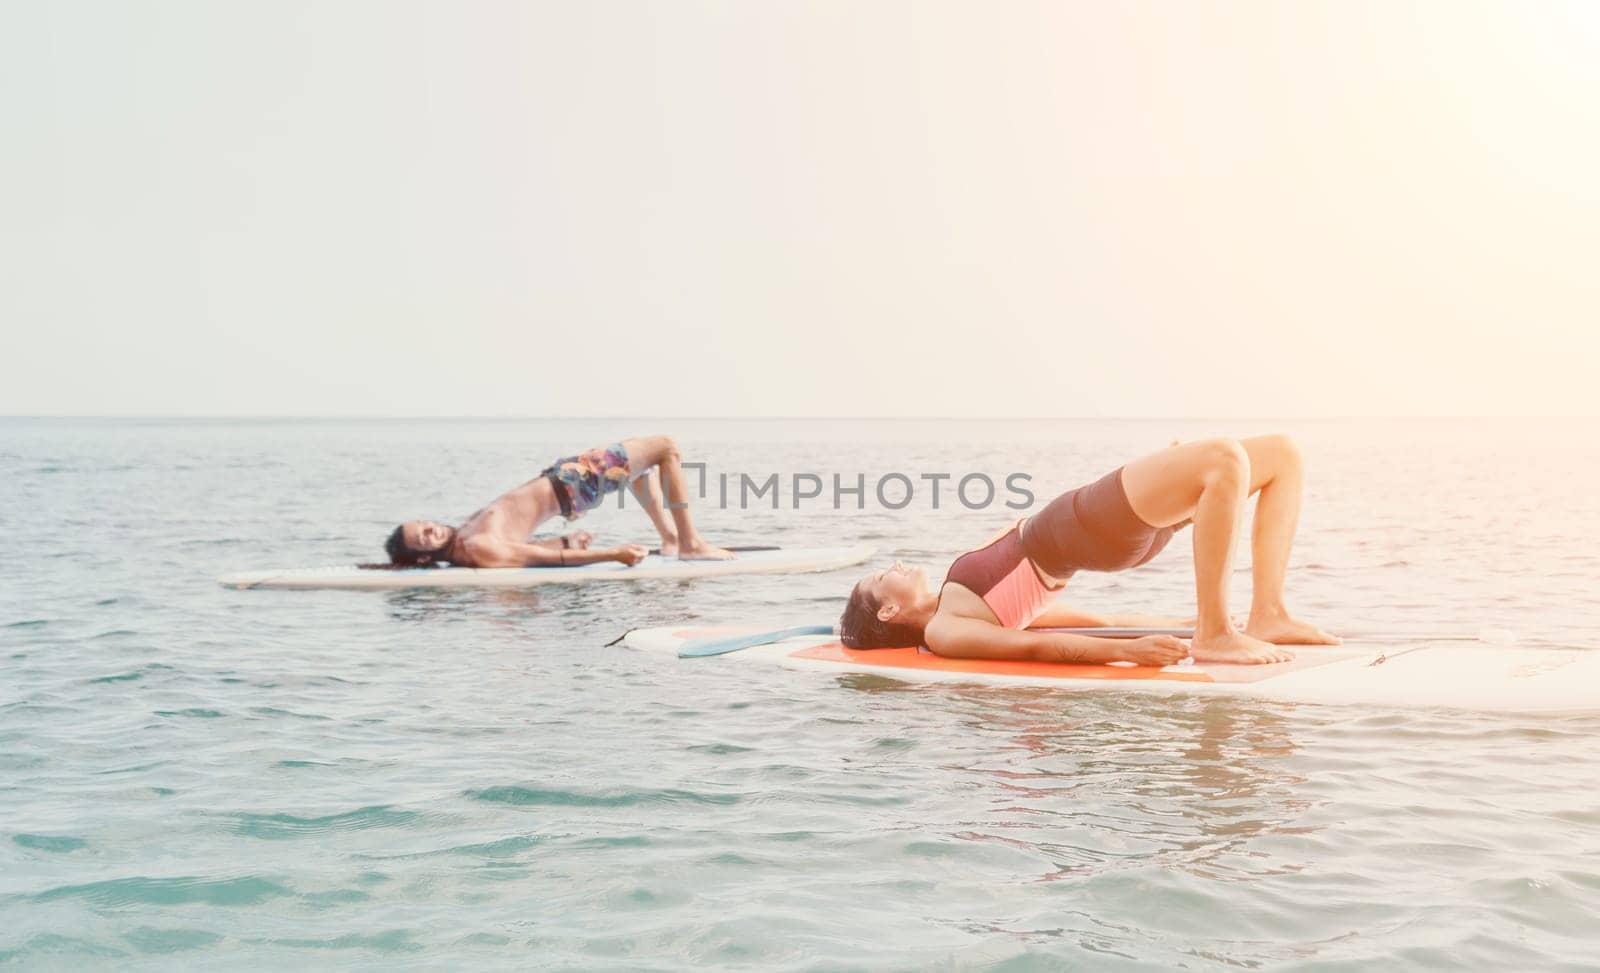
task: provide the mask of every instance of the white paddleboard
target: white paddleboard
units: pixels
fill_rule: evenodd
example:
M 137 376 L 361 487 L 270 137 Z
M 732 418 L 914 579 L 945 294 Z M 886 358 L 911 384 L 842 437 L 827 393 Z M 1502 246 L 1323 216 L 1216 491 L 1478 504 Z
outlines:
M 922 649 L 852 650 L 827 637 L 807 636 L 709 658 L 685 659 L 683 665 L 770 664 L 817 671 L 867 673 L 908 681 L 1057 687 L 1073 689 L 1235 695 L 1302 703 L 1437 707 L 1506 712 L 1600 712 L 1600 650 L 1505 649 L 1455 643 L 1349 644 L 1337 647 L 1294 647 L 1296 661 L 1270 665 L 1179 664 L 1166 668 L 946 659 Z M 688 640 L 759 633 L 760 626 L 698 627 L 685 625 L 629 631 L 621 644 L 645 651 L 675 655 Z
M 875 550 L 867 546 L 781 549 L 740 552 L 730 561 L 681 560 L 652 555 L 630 567 L 611 561 L 581 566 L 477 569 L 457 568 L 374 570 L 348 566 L 289 569 L 228 574 L 217 580 L 223 586 L 235 588 L 394 590 L 399 589 L 477 587 L 522 588 L 542 585 L 662 579 L 687 579 L 756 574 L 782 574 L 826 571 L 860 563 L 871 557 Z

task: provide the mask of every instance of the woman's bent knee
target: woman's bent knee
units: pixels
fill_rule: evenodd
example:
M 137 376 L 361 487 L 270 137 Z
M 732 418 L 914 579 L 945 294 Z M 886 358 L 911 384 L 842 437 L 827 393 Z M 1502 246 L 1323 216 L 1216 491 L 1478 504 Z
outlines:
M 1298 468 L 1303 466 L 1303 453 L 1297 441 L 1291 436 L 1287 434 L 1274 434 L 1268 438 L 1274 451 L 1280 455 L 1282 463 L 1287 467 Z
M 1303 456 L 1298 444 L 1289 434 L 1269 434 L 1244 440 L 1247 451 L 1254 461 L 1256 474 L 1271 477 L 1287 472 L 1297 472 L 1303 469 Z
M 1212 483 L 1225 483 L 1229 484 L 1248 483 L 1251 465 L 1249 455 L 1244 446 L 1236 439 L 1218 438 L 1197 444 L 1203 448 L 1203 478 L 1208 485 Z

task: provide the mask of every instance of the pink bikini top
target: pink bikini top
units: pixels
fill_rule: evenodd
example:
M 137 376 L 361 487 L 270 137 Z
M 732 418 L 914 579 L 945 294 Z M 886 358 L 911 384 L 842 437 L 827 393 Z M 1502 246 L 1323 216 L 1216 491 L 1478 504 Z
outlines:
M 1022 521 L 1018 521 L 985 546 L 962 555 L 952 564 L 946 575 L 945 583 L 957 583 L 977 594 L 991 609 L 1002 626 L 1014 629 L 1025 629 L 1048 605 L 1065 584 L 1048 587 L 1024 551 L 1020 535 Z

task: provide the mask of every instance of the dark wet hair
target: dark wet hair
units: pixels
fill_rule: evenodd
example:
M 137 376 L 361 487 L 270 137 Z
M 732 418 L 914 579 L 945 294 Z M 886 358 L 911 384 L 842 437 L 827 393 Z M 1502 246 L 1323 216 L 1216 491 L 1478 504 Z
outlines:
M 839 622 L 841 643 L 852 649 L 896 648 L 923 645 L 924 627 L 916 625 L 878 619 L 877 613 L 881 605 L 858 583 L 853 590 Z
M 435 567 L 441 550 L 415 548 L 407 544 L 404 537 L 404 523 L 394 529 L 385 541 L 385 549 L 390 559 L 390 565 L 394 567 Z

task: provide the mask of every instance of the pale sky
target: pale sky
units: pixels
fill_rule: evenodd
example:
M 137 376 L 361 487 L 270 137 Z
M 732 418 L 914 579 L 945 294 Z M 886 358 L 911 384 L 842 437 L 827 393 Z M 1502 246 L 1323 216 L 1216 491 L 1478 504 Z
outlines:
M 0 0 L 0 414 L 321 415 L 1236 416 L 1600 414 L 1600 2 L 858 3 L 292 2 Z

